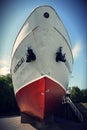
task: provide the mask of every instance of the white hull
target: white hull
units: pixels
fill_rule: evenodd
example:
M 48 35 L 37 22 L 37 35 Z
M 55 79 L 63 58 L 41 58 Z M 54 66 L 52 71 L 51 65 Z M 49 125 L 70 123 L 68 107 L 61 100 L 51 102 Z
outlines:
M 13 82 L 16 91 L 21 87 L 28 83 L 29 82 L 41 76 L 46 74 L 53 78 L 60 83 L 66 88 L 68 84 L 69 79 L 69 75 L 72 69 L 72 65 L 73 61 L 72 55 L 69 38 L 68 39 L 68 35 L 64 27 L 59 18 L 55 12 L 51 7 L 47 6 L 38 8 L 34 11 L 33 12 L 27 20 L 21 30 L 17 38 L 13 48 L 12 57 L 12 74 Z M 63 47 L 63 53 L 66 53 L 66 62 L 57 62 L 55 61 L 56 53 L 59 47 Z M 30 47 L 34 52 L 36 56 L 36 61 L 34 62 L 26 63 L 26 58 L 27 48 Z M 49 18 L 44 18 L 43 14 L 46 12 L 50 13 L 49 14 Z M 19 66 L 16 71 L 15 69 L 18 63 L 19 65 Z M 23 63 L 21 63 L 21 58 L 23 61 Z M 22 38 L 21 36 L 22 34 L 23 36 Z
M 49 6 L 44 6 L 37 8 L 33 11 L 24 24 L 17 37 L 15 43 L 13 47 L 12 56 L 12 60 L 11 69 L 14 88 L 16 93 L 16 97 L 18 101 L 19 106 L 22 111 L 25 111 L 29 109 L 29 113 L 31 113 L 31 101 L 27 103 L 25 102 L 30 100 L 28 96 L 27 90 L 31 91 L 33 93 L 39 94 L 39 99 L 35 99 L 38 101 L 42 102 L 40 100 L 43 95 L 41 96 L 42 92 L 43 91 L 39 89 L 43 87 L 44 98 L 46 94 L 46 106 L 53 98 L 54 105 L 55 107 L 55 101 L 59 99 L 60 97 L 59 103 L 60 105 L 60 102 L 67 88 L 69 81 L 69 76 L 72 71 L 72 68 L 73 60 L 70 42 L 69 37 L 65 28 L 60 19 L 57 15 L 54 9 Z M 48 105 L 45 109 L 45 106 L 41 109 L 39 105 L 39 108 L 37 103 L 38 110 L 37 108 L 37 112 L 34 109 L 32 113 L 33 114 L 43 119 L 45 114 L 44 115 L 44 110 L 46 109 L 46 113 L 48 109 L 49 108 Z M 62 55 L 65 59 L 62 61 L 58 59 L 58 61 L 56 60 L 58 51 L 62 46 Z M 28 51 L 29 51 L 32 50 L 34 55 L 34 59 L 32 61 L 32 59 L 28 61 L 27 56 L 28 58 Z M 41 110 L 43 116 L 40 117 L 40 115 L 36 114 L 40 110 Z M 34 100 L 31 94 L 31 100 L 33 99 L 32 103 L 36 104 L 34 96 Z M 36 81 L 38 81 L 37 85 L 37 89 L 34 85 L 32 86 L 31 85 L 31 84 L 35 83 L 36 85 Z M 40 79 L 43 80 L 40 87 L 40 83 L 39 85 Z M 35 89 L 31 90 L 32 89 L 32 88 L 33 86 Z M 25 101 L 22 103 L 23 99 Z M 24 91 L 22 92 L 23 87 Z M 27 92 L 27 96 L 26 98 L 26 94 Z M 34 108 L 32 105 L 32 109 Z M 65 58 L 64 56 L 66 53 Z M 31 86 L 31 88 L 30 90 L 30 85 Z M 47 89 L 47 90 L 44 89 L 48 88 Z M 44 82 L 44 87 L 43 85 Z M 56 86 L 53 85 L 55 84 Z M 20 99 L 23 98 L 22 100 Z M 43 103 L 44 105 L 44 100 Z

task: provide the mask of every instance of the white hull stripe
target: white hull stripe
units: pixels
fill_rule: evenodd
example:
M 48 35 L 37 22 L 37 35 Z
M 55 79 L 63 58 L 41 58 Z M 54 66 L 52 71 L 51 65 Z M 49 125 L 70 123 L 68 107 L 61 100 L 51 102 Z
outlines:
M 60 83 L 51 77 L 47 75 L 42 75 L 44 76 L 41 76 L 33 80 L 32 80 L 29 82 L 25 84 L 16 91 L 15 94 L 21 89 L 27 86 L 27 85 L 32 83 L 36 81 L 45 77 L 49 78 L 50 79 L 60 85 L 64 90 L 65 92 L 66 90 L 61 83 Z

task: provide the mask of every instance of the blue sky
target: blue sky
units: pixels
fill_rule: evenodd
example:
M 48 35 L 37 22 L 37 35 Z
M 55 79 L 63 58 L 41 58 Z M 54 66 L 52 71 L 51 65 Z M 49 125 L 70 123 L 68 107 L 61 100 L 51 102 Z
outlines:
M 87 5 L 85 1 L 86 0 L 23 0 L 1 0 L 0 7 L 0 75 L 2 74 L 6 74 L 8 73 L 10 69 L 11 53 L 12 47 L 16 37 L 21 27 L 32 10 L 37 7 L 41 5 L 51 5 L 56 11 L 61 19 L 67 30 L 69 34 L 71 40 L 73 55 L 74 55 L 74 59 L 73 72 L 70 78 L 70 82 L 69 86 L 77 86 L 81 88 L 81 89 L 86 88 L 87 88 L 87 83 L 86 79 L 87 75 L 87 44 L 87 13 L 86 15 L 87 9 Z

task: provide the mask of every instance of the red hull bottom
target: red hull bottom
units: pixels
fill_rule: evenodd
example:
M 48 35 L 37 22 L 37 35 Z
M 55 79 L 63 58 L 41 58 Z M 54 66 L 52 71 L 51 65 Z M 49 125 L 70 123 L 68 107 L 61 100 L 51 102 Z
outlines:
M 45 76 L 46 77 L 42 77 L 39 79 L 30 83 L 22 88 L 16 93 L 16 97 L 18 105 L 21 111 L 22 112 L 23 112 L 30 115 L 35 116 L 41 119 L 45 119 L 43 118 L 48 114 L 49 114 L 57 109 L 60 105 L 62 101 L 62 99 L 65 94 L 65 89 L 59 84 L 53 80 Z

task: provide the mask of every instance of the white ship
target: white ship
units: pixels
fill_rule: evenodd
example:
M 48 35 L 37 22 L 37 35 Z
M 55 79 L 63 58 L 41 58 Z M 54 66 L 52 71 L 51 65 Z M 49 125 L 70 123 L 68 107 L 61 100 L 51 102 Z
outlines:
M 61 104 L 63 96 L 66 94 L 66 90 L 68 86 L 69 81 L 69 77 L 72 71 L 73 59 L 71 48 L 71 44 L 70 41 L 69 36 L 62 22 L 56 12 L 52 7 L 48 6 L 40 6 L 33 10 L 33 11 L 27 19 L 23 25 L 15 41 L 12 52 L 12 59 L 11 68 L 13 83 L 16 95 L 17 102 L 19 107 L 22 113 L 23 112 L 29 114 L 29 115 L 37 117 L 43 120 L 45 116 L 53 111 L 58 110 L 58 108 Z

